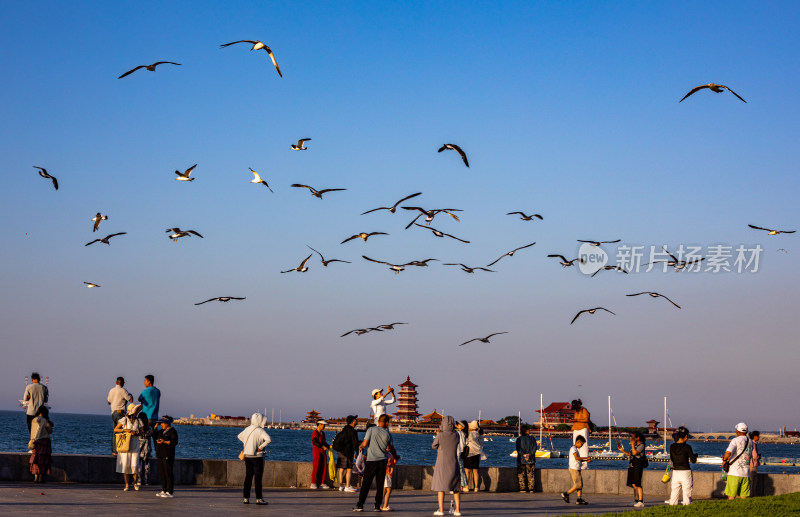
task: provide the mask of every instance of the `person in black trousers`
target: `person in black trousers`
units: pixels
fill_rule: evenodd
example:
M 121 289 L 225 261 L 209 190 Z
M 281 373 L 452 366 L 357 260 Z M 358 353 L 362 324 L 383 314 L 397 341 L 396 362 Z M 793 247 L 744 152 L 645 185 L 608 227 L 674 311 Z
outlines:
M 383 502 L 383 491 L 388 460 L 387 452 L 390 452 L 398 462 L 400 457 L 394 447 L 391 435 L 387 430 L 389 419 L 388 415 L 384 414 L 379 417 L 377 427 L 369 427 L 364 439 L 360 445 L 359 450 L 367 449 L 367 455 L 362 485 L 357 503 L 353 510 L 361 513 L 373 480 L 376 482 L 375 511 L 380 513 Z
M 162 488 L 162 492 L 155 494 L 159 497 L 172 498 L 174 491 L 174 472 L 175 450 L 178 443 L 178 433 L 171 425 L 173 420 L 171 416 L 165 415 L 158 422 L 161 428 L 154 437 L 156 445 L 156 455 L 158 462 L 158 473 Z

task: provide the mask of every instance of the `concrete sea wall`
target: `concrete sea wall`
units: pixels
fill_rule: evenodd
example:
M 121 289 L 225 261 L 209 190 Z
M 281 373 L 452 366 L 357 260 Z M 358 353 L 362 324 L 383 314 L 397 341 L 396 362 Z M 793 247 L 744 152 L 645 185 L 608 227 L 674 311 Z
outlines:
M 69 483 L 123 483 L 122 475 L 115 472 L 116 459 L 108 456 L 54 454 L 49 481 Z M 222 486 L 242 486 L 245 474 L 244 463 L 236 460 L 177 459 L 175 465 L 175 483 L 181 485 Z M 280 462 L 266 461 L 262 484 L 266 487 L 288 487 L 307 488 L 310 482 L 311 462 Z M 588 494 L 627 494 L 632 491 L 626 484 L 626 470 L 589 470 L 583 472 L 584 492 Z M 397 490 L 430 490 L 433 473 L 433 466 L 398 465 L 395 469 L 394 485 Z M 481 489 L 495 492 L 518 491 L 516 468 L 501 467 L 480 468 Z M 32 481 L 28 463 L 30 455 L 21 453 L 0 453 L 0 482 Z M 757 495 L 777 495 L 800 491 L 800 474 L 759 474 Z M 535 488 L 537 492 L 558 493 L 567 489 L 572 484 L 567 469 L 536 469 Z M 694 497 L 698 499 L 723 497 L 724 485 L 718 472 L 693 472 Z M 670 486 L 661 482 L 663 470 L 645 470 L 642 484 L 647 498 L 668 498 Z M 156 461 L 151 460 L 150 483 L 158 483 Z

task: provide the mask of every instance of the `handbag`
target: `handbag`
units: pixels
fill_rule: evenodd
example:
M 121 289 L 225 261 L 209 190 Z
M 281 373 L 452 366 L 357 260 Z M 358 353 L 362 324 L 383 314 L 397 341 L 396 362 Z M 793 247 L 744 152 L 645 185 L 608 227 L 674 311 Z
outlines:
M 242 451 L 238 454 L 238 459 L 242 462 L 245 458 L 244 446 L 246 446 L 247 442 L 252 434 L 257 428 L 254 428 L 247 436 L 244 442 L 243 443 L 243 447 Z
M 118 453 L 126 453 L 130 452 L 130 447 L 132 435 L 126 432 L 122 432 L 120 433 L 116 433 L 115 437 L 116 443 L 116 449 Z
M 731 464 L 738 460 L 740 456 L 744 453 L 749 445 L 749 439 L 747 439 L 745 445 L 740 453 L 736 455 L 733 459 L 729 459 L 727 462 L 723 462 L 722 466 L 722 470 L 726 473 L 728 473 Z
M 671 466 L 667 465 L 665 472 L 661 479 L 662 483 L 667 483 L 670 481 L 671 477 Z

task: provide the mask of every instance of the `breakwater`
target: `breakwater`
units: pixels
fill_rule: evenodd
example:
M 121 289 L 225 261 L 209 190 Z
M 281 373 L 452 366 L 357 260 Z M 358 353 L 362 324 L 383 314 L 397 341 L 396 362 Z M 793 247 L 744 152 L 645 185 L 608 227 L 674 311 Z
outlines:
M 116 459 L 110 456 L 54 454 L 50 481 L 64 483 L 123 484 L 122 475 L 115 472 Z M 243 462 L 235 460 L 175 459 L 175 480 L 177 485 L 192 485 L 230 487 L 243 485 L 245 471 Z M 308 488 L 311 475 L 311 462 L 266 461 L 263 479 L 264 487 Z M 626 469 L 591 470 L 583 472 L 584 492 L 588 494 L 627 494 L 631 489 L 625 485 Z M 400 490 L 430 490 L 433 473 L 433 466 L 399 464 L 395 469 L 394 486 Z M 516 469 L 509 467 L 480 468 L 481 489 L 493 492 L 518 491 Z M 28 468 L 29 453 L 0 453 L 0 481 L 15 482 L 33 481 Z M 777 495 L 800 491 L 800 474 L 763 474 L 759 473 L 757 495 Z M 545 469 L 536 469 L 535 488 L 537 492 L 558 493 L 571 485 L 568 469 Z M 725 483 L 720 480 L 719 472 L 694 472 L 694 498 L 722 498 Z M 661 482 L 662 470 L 645 470 L 642 484 L 648 498 L 669 497 L 670 486 Z M 152 459 L 150 483 L 157 483 L 157 465 Z

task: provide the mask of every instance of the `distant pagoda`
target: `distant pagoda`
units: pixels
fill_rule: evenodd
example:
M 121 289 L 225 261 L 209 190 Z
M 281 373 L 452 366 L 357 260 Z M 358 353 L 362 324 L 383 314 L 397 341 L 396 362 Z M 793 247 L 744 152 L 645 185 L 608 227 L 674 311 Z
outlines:
M 410 376 L 407 376 L 407 380 L 400 385 L 400 390 L 397 396 L 397 408 L 395 416 L 399 422 L 416 422 L 420 415 L 417 411 L 417 385 L 410 381 Z
M 320 418 L 320 413 L 314 410 L 310 410 L 307 414 L 304 420 L 302 421 L 305 423 L 316 423 Z

